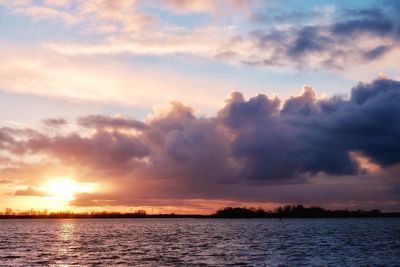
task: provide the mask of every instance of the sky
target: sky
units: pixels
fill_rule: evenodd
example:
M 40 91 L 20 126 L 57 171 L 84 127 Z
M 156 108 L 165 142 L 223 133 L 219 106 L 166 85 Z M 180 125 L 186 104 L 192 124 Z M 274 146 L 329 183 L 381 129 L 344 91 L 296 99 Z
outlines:
M 400 60 L 400 5 L 396 0 L 331 1 L 307 0 L 0 0 L 0 210 L 47 209 L 53 211 L 127 211 L 139 209 L 160 213 L 210 213 L 224 206 L 250 206 L 268 208 L 289 204 L 319 205 L 326 208 L 400 210 L 400 71 L 398 67 Z

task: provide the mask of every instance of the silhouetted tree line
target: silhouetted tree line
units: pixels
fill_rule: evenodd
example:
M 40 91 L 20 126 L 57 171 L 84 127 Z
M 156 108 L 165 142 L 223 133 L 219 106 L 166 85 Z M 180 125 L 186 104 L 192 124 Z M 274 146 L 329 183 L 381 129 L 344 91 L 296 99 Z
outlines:
M 65 212 L 49 212 L 46 210 L 40 210 L 14 211 L 7 207 L 4 212 L 0 212 L 0 219 L 12 219 L 16 218 L 21 219 L 43 219 L 86 218 L 356 218 L 379 217 L 400 217 L 400 213 L 396 212 L 388 213 L 384 213 L 376 209 L 368 211 L 360 210 L 327 210 L 317 206 L 305 207 L 302 205 L 287 205 L 271 211 L 260 208 L 232 207 L 227 207 L 219 210 L 214 214 L 208 215 L 186 214 L 176 214 L 172 213 L 168 214 L 147 214 L 145 210 L 138 210 L 134 212 L 125 213 L 117 212 L 88 212 L 76 213 L 67 211 Z
M 138 210 L 134 212 L 125 213 L 117 212 L 108 212 L 104 211 L 98 212 L 83 212 L 79 213 L 67 211 L 57 212 L 49 212 L 45 209 L 41 211 L 42 210 L 36 210 L 32 209 L 27 211 L 14 211 L 10 208 L 6 208 L 4 212 L 0 214 L 0 219 L 6 219 L 19 218 L 23 219 L 26 218 L 30 219 L 39 218 L 48 218 L 52 219 L 63 218 L 142 218 L 147 216 L 146 211 L 144 210 Z
M 232 207 L 229 207 L 219 210 L 212 216 L 218 218 L 344 218 L 367 217 L 400 217 L 400 213 L 383 213 L 379 210 L 375 209 L 369 211 L 361 210 L 327 210 L 317 206 L 305 207 L 302 205 L 285 205 L 287 206 L 280 207 L 272 211 L 265 210 L 261 208 Z

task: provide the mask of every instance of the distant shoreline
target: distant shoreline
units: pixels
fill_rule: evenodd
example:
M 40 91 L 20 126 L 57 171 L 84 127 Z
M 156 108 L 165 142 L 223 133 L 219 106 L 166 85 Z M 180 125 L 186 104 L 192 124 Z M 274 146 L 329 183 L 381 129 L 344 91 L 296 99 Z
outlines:
M 387 215 L 371 217 L 323 217 L 261 217 L 219 217 L 204 215 L 167 215 L 147 216 L 143 217 L 127 216 L 102 216 L 98 217 L 88 216 L 63 216 L 59 217 L 51 216 L 0 216 L 0 220 L 30 220 L 39 219 L 37 220 L 46 219 L 52 220 L 63 219 L 99 219 L 272 219 L 276 220 L 287 219 L 365 219 L 369 218 L 373 219 L 392 218 L 400 218 L 400 214 L 396 214 L 394 215 Z
M 139 218 L 147 219 L 158 218 L 182 218 L 205 219 L 253 219 L 258 218 L 269 219 L 298 218 L 400 218 L 400 212 L 382 212 L 376 209 L 370 211 L 358 210 L 353 211 L 349 210 L 327 210 L 319 207 L 313 206 L 307 208 L 301 205 L 289 205 L 277 208 L 273 211 L 268 211 L 261 208 L 229 207 L 218 210 L 216 213 L 208 215 L 190 214 L 148 214 L 143 210 L 139 210 L 135 212 L 126 213 L 114 212 L 95 212 L 85 213 L 63 212 L 57 212 L 47 213 L 47 211 L 39 211 L 31 210 L 23 212 L 14 212 L 10 209 L 6 209 L 6 213 L 0 213 L 0 220 L 3 219 L 108 219 Z

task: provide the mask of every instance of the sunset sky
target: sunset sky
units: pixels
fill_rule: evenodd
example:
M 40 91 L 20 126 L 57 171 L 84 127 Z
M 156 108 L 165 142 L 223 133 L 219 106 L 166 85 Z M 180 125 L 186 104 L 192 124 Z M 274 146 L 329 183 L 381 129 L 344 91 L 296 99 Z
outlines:
M 19 0 L 0 0 L 0 211 L 8 207 L 17 210 L 38 209 L 84 211 L 103 210 L 126 211 L 145 208 L 148 212 L 209 213 L 224 206 L 252 206 L 270 208 L 286 204 L 320 205 L 326 208 L 373 209 L 400 211 L 400 20 L 400 2 L 395 0 L 329 1 L 311 0 Z

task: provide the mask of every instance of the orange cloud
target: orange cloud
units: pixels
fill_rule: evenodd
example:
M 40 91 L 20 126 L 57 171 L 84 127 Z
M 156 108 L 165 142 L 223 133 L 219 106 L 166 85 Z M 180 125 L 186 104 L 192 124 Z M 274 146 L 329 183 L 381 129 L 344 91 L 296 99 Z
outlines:
M 43 197 L 47 195 L 46 192 L 41 191 L 34 188 L 30 186 L 25 189 L 21 189 L 17 190 L 14 194 L 14 196 L 36 196 Z

